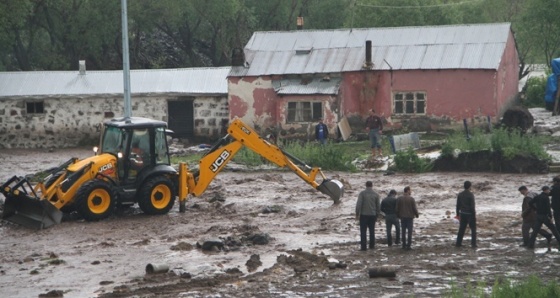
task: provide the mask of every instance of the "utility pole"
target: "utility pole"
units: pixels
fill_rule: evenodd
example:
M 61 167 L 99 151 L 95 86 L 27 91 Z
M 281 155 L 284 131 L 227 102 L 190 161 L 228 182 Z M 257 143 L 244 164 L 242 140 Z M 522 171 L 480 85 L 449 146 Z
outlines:
M 129 56 L 128 32 L 127 17 L 127 0 L 121 0 L 122 16 L 122 34 L 123 68 L 124 92 L 124 116 L 127 122 L 129 122 L 132 116 L 131 107 L 130 75 Z

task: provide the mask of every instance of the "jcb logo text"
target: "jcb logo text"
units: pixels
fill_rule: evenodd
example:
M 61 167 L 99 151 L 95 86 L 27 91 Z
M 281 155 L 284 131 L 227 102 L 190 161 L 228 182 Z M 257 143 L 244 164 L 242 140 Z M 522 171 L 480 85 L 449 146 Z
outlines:
M 230 156 L 231 155 L 229 151 L 225 150 L 224 150 L 216 160 L 211 164 L 210 169 L 214 173 L 218 171 L 219 169 Z

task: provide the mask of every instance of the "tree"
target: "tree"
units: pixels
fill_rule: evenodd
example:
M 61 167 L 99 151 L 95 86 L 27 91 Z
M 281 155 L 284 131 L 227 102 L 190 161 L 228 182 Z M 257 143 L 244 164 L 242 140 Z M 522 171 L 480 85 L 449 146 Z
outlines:
M 558 4 L 557 0 L 527 0 L 527 5 L 522 14 L 520 19 L 518 28 L 520 29 L 519 34 L 520 39 L 532 46 L 529 50 L 529 57 L 531 62 L 534 63 L 545 60 L 548 64 L 554 58 L 560 55 L 560 29 L 560 18 L 558 17 L 557 8 Z

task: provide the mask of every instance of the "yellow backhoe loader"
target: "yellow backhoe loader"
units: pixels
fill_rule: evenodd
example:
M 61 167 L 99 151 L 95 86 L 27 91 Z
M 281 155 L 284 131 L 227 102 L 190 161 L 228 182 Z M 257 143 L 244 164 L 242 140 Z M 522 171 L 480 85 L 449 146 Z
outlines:
M 310 167 L 295 157 L 263 139 L 251 128 L 238 119 L 234 120 L 229 127 L 227 135 L 221 138 L 201 159 L 197 170 L 190 171 L 185 163 L 180 163 L 178 170 L 171 166 L 167 141 L 168 128 L 166 122 L 138 117 L 124 117 L 103 122 L 99 148 L 95 148 L 96 155 L 85 159 L 72 158 L 58 167 L 49 170 L 48 176 L 38 183 L 34 184 L 26 177 L 14 176 L 1 186 L 0 192 L 6 197 L 2 219 L 28 227 L 39 229 L 60 223 L 64 213 L 76 211 L 86 220 L 93 221 L 104 219 L 111 215 L 115 208 L 130 206 L 137 203 L 142 211 L 147 214 L 165 214 L 172 208 L 177 197 L 180 203 L 179 210 L 184 213 L 186 201 L 189 195 L 197 196 L 203 193 L 214 178 L 244 145 L 279 167 L 287 167 L 311 186 L 338 203 L 343 195 L 343 186 L 339 181 L 326 178 L 320 168 Z M 321 183 L 315 181 L 319 173 L 322 179 Z

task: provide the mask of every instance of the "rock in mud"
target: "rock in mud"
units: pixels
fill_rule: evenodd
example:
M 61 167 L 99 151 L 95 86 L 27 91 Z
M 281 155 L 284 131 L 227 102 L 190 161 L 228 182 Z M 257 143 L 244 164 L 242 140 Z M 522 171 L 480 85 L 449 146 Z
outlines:
M 270 237 L 268 234 L 264 233 L 259 233 L 261 234 L 254 234 L 248 237 L 248 241 L 249 240 L 255 245 L 265 245 L 269 243 L 270 241 Z
M 52 290 L 48 292 L 43 294 L 39 294 L 38 298 L 44 298 L 61 297 L 65 296 L 63 295 L 63 291 L 59 290 Z
M 241 270 L 238 268 L 229 268 L 224 271 L 228 274 L 243 274 Z
M 191 250 L 193 249 L 193 245 L 190 244 L 185 242 L 180 242 L 176 245 L 172 245 L 170 249 L 176 251 L 186 251 Z
M 368 271 L 368 274 L 370 278 L 374 278 L 383 277 L 389 278 L 396 277 L 396 270 L 392 268 L 378 267 L 374 268 L 370 268 Z
M 213 238 L 215 239 L 200 240 L 202 241 L 197 242 L 197 247 L 200 248 L 205 251 L 213 251 L 217 248 L 219 250 L 221 250 L 224 246 L 224 244 L 222 240 L 218 238 Z
M 249 272 L 251 272 L 255 271 L 258 267 L 262 265 L 262 263 L 260 259 L 260 256 L 256 254 L 252 254 L 250 258 L 246 263 L 246 265 L 248 269 Z
M 268 206 L 264 207 L 261 211 L 261 213 L 265 214 L 274 213 L 278 213 L 282 211 L 282 206 L 274 205 L 272 206 Z

